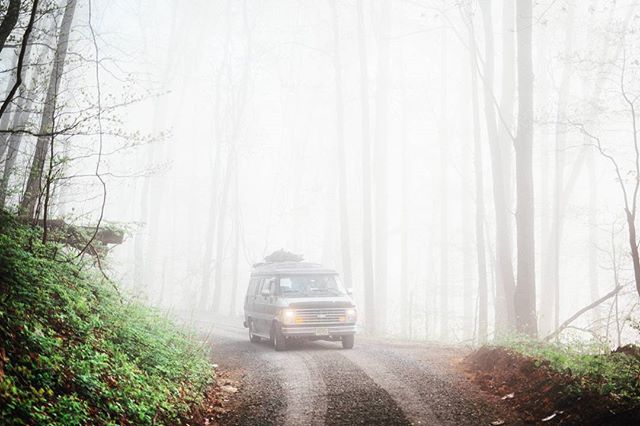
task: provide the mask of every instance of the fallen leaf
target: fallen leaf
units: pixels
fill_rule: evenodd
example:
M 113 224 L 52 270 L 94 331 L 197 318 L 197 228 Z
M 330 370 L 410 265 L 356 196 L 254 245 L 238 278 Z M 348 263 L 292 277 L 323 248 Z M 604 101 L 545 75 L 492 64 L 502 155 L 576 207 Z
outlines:
M 491 423 L 492 426 L 500 426 L 505 424 L 505 421 L 501 419 L 499 419 L 492 422 Z
M 514 398 L 514 392 L 513 392 L 511 393 L 510 393 L 506 395 L 504 395 L 501 399 L 503 400 L 510 399 Z
M 237 392 L 237 388 L 234 387 L 229 385 L 225 385 L 220 388 L 222 392 L 229 393 L 235 393 Z

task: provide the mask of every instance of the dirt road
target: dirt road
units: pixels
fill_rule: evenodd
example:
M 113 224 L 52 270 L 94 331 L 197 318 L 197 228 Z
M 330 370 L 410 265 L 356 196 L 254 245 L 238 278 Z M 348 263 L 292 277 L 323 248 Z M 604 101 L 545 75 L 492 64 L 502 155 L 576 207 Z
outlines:
M 250 343 L 246 332 L 241 325 L 227 323 L 214 325 L 208 324 L 204 326 L 213 346 L 214 358 L 221 368 L 237 378 L 241 383 L 239 392 L 233 396 L 232 404 L 234 408 L 221 419 L 221 424 L 238 425 L 340 425 L 367 424 L 394 425 L 420 424 L 425 425 L 488 425 L 497 420 L 505 418 L 504 408 L 468 383 L 454 365 L 466 353 L 462 349 L 407 342 L 391 342 L 357 336 L 354 350 L 343 350 L 339 343 L 323 342 L 312 342 L 296 345 L 285 352 L 277 352 L 267 343 Z

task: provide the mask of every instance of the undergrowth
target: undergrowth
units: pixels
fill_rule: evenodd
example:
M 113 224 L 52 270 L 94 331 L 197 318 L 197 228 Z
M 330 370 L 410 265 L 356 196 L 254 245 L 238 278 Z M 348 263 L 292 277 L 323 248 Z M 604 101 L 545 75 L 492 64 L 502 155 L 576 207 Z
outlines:
M 519 353 L 536 359 L 542 362 L 546 361 L 551 368 L 564 373 L 568 373 L 578 381 L 578 386 L 573 390 L 579 392 L 583 389 L 593 390 L 603 395 L 610 395 L 616 398 L 630 399 L 640 404 L 640 357 L 620 352 L 611 352 L 608 347 L 597 344 L 578 341 L 559 343 L 548 343 L 522 336 L 509 336 L 500 340 L 499 344 Z
M 205 350 L 192 336 L 180 330 L 161 315 L 146 307 L 121 300 L 116 290 L 89 266 L 78 264 L 60 245 L 40 243 L 40 231 L 17 224 L 11 216 L 0 212 L 0 424 L 21 425 L 81 425 L 85 424 L 126 425 L 180 424 L 202 399 L 205 391 L 213 379 L 213 370 Z

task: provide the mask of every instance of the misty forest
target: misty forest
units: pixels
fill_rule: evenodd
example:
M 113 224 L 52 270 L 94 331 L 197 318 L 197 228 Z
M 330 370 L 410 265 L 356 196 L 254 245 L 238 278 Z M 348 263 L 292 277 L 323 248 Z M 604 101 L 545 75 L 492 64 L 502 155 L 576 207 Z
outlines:
M 640 424 L 640 67 L 640 2 L 631 0 L 1 0 L 0 11 L 0 424 L 5 425 L 397 425 Z

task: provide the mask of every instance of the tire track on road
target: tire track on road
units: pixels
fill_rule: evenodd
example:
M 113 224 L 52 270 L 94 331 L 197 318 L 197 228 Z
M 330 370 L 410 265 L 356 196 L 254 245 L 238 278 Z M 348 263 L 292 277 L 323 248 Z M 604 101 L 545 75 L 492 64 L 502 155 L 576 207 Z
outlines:
M 403 412 L 388 392 L 374 382 L 365 371 L 353 362 L 340 354 L 342 350 L 311 351 L 310 355 L 316 362 L 326 387 L 327 397 L 326 395 L 327 405 L 325 420 L 325 425 L 406 425 L 410 423 L 405 417 Z
M 393 368 L 388 368 L 387 363 L 374 358 L 370 355 L 359 349 L 355 349 L 351 351 L 340 351 L 341 355 L 355 364 L 360 368 L 379 386 L 389 393 L 400 408 L 409 422 L 415 425 L 429 425 L 438 426 L 440 424 L 430 406 L 416 391 L 416 389 L 408 385 L 403 379 L 399 377 Z
M 490 407 L 472 396 L 475 390 L 463 382 L 461 377 L 442 368 L 444 364 L 437 353 L 438 349 L 431 350 L 424 359 L 420 355 L 423 350 L 404 348 L 393 349 L 389 347 L 383 348 L 377 345 L 367 345 L 362 349 L 376 364 L 385 365 L 388 370 L 393 371 L 397 381 L 412 390 L 417 398 L 425 404 L 429 404 L 434 419 L 441 425 L 485 425 L 501 416 L 494 407 Z
M 303 351 L 290 351 L 288 352 L 277 352 L 265 353 L 260 356 L 264 361 L 277 366 L 279 372 L 280 384 L 285 395 L 286 407 L 284 418 L 284 424 L 294 426 L 301 425 L 323 425 L 327 409 L 325 385 L 315 360 Z

